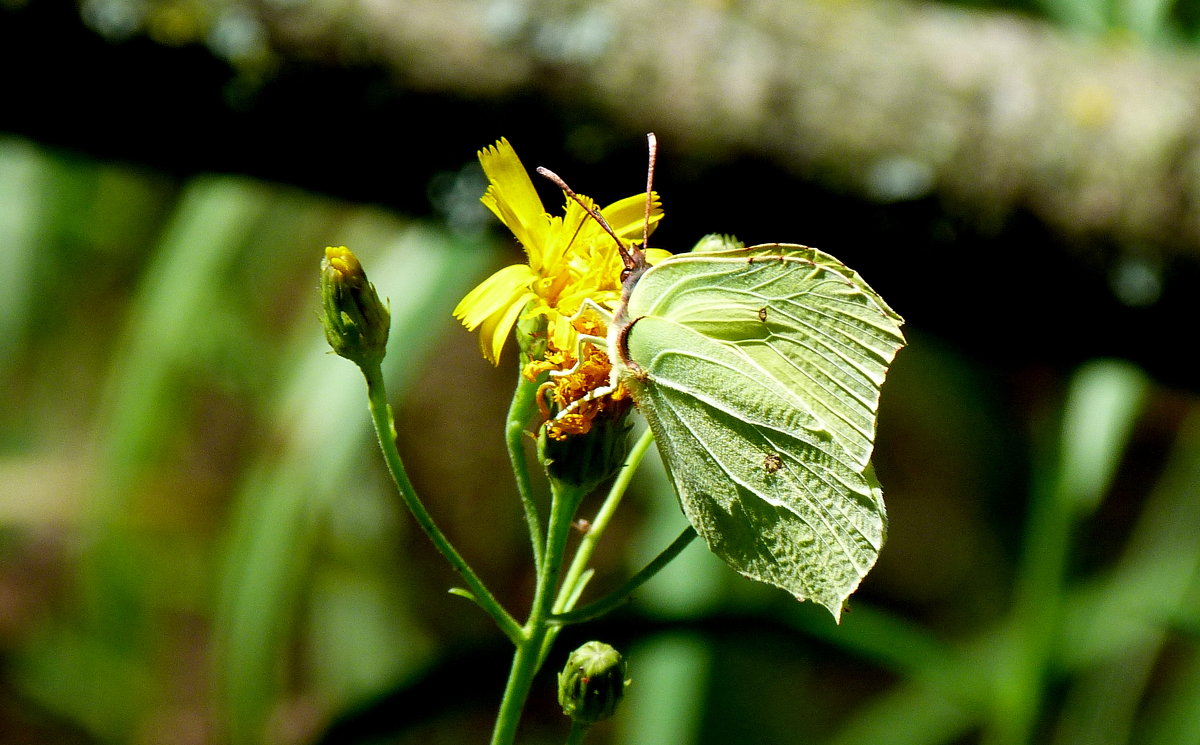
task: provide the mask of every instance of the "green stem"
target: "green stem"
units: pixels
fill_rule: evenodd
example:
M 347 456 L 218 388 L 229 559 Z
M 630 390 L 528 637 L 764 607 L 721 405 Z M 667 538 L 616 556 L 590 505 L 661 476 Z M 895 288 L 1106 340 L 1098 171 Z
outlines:
M 654 439 L 652 434 L 648 428 L 631 450 L 626 462 L 614 482 L 605 500 L 582 539 L 565 577 L 553 611 L 558 614 L 570 609 L 567 606 L 573 596 L 578 597 L 576 586 L 586 570 L 596 546 L 620 504 L 634 473 Z
M 555 624 L 568 625 L 593 619 L 606 613 L 626 601 L 635 590 L 655 575 L 679 554 L 698 535 L 689 524 L 675 540 L 644 568 L 632 577 L 618 589 L 599 599 L 579 609 L 552 615 L 548 621 Z
M 511 745 L 515 742 L 516 730 L 538 666 L 538 652 L 548 627 L 542 623 L 540 627 L 531 629 L 533 633 L 530 637 L 518 643 L 499 711 L 495 723 L 491 741 L 492 745 Z
M 524 631 L 501 605 L 438 527 L 424 506 L 409 479 L 396 447 L 394 421 L 387 400 L 386 389 L 380 366 L 376 364 L 361 368 L 368 386 L 369 408 L 378 439 L 386 464 L 404 502 L 416 521 L 437 548 L 464 580 L 476 603 L 488 613 L 509 639 L 518 644 L 526 637 Z
M 538 574 L 533 604 L 529 618 L 519 639 L 492 738 L 492 745 L 511 745 L 515 740 L 516 730 L 535 675 L 543 662 L 543 649 L 547 649 L 558 627 L 549 624 L 555 588 L 560 575 L 572 518 L 583 494 L 579 489 L 552 482 L 553 490 L 550 517 L 542 566 Z
M 543 540 L 540 513 L 533 496 L 533 489 L 528 466 L 528 460 L 525 456 L 524 447 L 526 436 L 526 427 L 530 419 L 531 410 L 534 407 L 539 383 L 531 382 L 520 376 L 510 407 L 506 423 L 505 436 L 508 452 L 520 498 L 523 506 L 533 552 L 535 571 L 540 572 L 543 561 Z
M 573 720 L 569 735 L 565 745 L 581 745 L 590 726 Z
M 609 524 L 626 491 L 636 467 L 654 440 L 648 431 L 633 447 L 622 470 L 575 553 L 571 565 L 560 583 L 572 519 L 584 494 L 581 490 L 553 481 L 551 508 L 530 617 L 515 642 L 516 649 L 491 741 L 493 745 L 510 745 L 514 743 L 521 714 L 529 695 L 534 677 L 542 665 L 564 624 L 574 620 L 556 617 L 573 607 L 591 573 L 587 566 L 598 542 Z M 520 447 L 525 422 L 520 405 L 531 405 L 537 390 L 534 386 L 527 395 L 518 390 L 510 412 L 507 435 L 515 472 L 525 467 Z M 621 588 L 628 594 L 669 562 L 696 536 L 690 527 L 649 565 Z M 537 514 L 532 498 L 526 500 L 526 514 L 532 537 L 540 536 L 533 523 Z M 580 743 L 587 728 L 573 725 L 569 743 Z M 620 602 L 622 596 L 599 601 L 613 606 Z M 583 610 L 597 616 L 594 604 Z M 523 477 L 518 473 L 519 486 Z
M 588 530 L 582 538 L 562 583 L 557 597 L 551 609 L 553 614 L 568 612 L 582 593 L 583 587 L 593 574 L 588 569 L 588 564 L 595 549 L 620 504 L 638 465 L 653 442 L 653 435 L 648 429 L 633 447 Z M 538 659 L 544 661 L 563 626 L 559 624 L 554 624 L 544 638 Z M 547 620 L 553 617 L 548 614 Z

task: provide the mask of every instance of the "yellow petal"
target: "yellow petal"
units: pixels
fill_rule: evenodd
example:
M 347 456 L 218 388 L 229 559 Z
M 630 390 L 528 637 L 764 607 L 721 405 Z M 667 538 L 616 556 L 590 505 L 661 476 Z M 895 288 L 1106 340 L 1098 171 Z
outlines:
M 577 334 L 568 318 L 559 314 L 552 322 L 549 329 L 549 333 L 551 348 L 567 352 L 573 357 L 577 355 Z
M 650 248 L 645 250 L 646 260 L 651 266 L 657 264 L 673 255 L 671 252 L 663 249 Z
M 467 294 L 453 311 L 453 315 L 461 321 L 468 330 L 473 330 L 482 324 L 486 319 L 503 311 L 527 293 L 530 285 L 537 277 L 525 263 L 507 266 L 491 275 Z
M 602 214 L 613 229 L 623 240 L 641 242 L 646 215 L 645 211 L 646 199 L 644 193 L 631 196 L 613 203 L 603 209 Z M 652 192 L 652 205 L 650 219 L 651 233 L 662 216 L 661 202 L 656 192 Z
M 527 172 L 507 139 L 502 139 L 493 145 L 479 151 L 478 157 L 490 184 L 481 200 L 512 232 L 527 252 L 540 251 L 547 228 L 547 214 Z
M 509 336 L 513 326 L 529 301 L 536 298 L 531 292 L 522 297 L 522 302 L 512 302 L 501 312 L 495 313 L 484 321 L 481 325 L 479 338 L 481 351 L 486 359 L 497 366 L 505 342 Z

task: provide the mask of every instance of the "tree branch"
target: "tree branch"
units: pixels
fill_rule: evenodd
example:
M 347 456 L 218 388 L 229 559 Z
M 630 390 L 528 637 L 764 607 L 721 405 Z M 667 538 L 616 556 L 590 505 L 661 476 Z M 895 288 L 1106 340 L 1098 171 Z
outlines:
M 983 216 L 998 217 L 1026 208 L 1069 240 L 1103 239 L 1124 246 L 1200 250 L 1200 58 L 1122 43 L 1080 39 L 1016 15 L 876 0 L 755 0 L 725 7 L 679 0 L 648 5 L 624 0 L 579 4 L 509 0 L 346 0 L 335 5 L 303 4 L 303 10 L 267 18 L 278 44 L 293 52 L 303 49 L 387 65 L 410 87 L 498 97 L 534 88 L 550 96 L 583 96 L 629 127 L 658 132 L 673 142 L 713 153 L 744 152 L 770 157 L 803 176 L 882 200 L 904 200 L 934 194 Z

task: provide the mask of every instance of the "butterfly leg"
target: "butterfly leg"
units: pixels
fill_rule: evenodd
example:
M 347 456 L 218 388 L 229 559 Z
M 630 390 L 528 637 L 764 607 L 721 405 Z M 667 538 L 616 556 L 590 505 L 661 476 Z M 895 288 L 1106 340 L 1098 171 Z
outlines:
M 576 364 L 569 369 L 549 372 L 552 377 L 561 377 L 577 373 L 583 359 L 582 348 L 585 343 L 589 343 L 595 346 L 606 349 L 608 345 L 607 338 L 588 334 L 578 334 L 577 345 L 575 350 Z M 613 323 L 613 314 L 589 298 L 585 298 L 581 303 L 580 308 L 568 320 L 572 322 L 584 318 L 587 313 L 597 316 L 607 327 Z

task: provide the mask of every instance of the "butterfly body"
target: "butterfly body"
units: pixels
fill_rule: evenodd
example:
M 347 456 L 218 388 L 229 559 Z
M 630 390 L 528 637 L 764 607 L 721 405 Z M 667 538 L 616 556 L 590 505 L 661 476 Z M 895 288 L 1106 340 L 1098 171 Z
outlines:
M 794 244 L 770 244 L 746 248 L 676 255 L 650 268 L 637 267 L 630 275 L 608 339 L 614 383 L 624 384 L 649 423 L 688 519 L 713 551 L 741 573 L 824 605 L 837 617 L 845 601 L 875 562 L 887 531 L 882 494 L 870 470 L 880 386 L 893 357 L 904 344 L 900 317 L 854 272 L 823 251 Z

